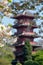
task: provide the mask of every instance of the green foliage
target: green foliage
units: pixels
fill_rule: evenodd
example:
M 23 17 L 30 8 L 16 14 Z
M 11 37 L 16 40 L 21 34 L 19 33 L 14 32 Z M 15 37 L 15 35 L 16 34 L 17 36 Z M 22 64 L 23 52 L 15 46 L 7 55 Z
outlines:
M 19 62 L 18 61 L 16 65 L 23 65 Z
M 11 63 L 14 58 L 13 52 L 11 51 L 12 49 L 10 47 L 6 46 L 2 48 L 0 48 L 0 65 L 11 65 Z
M 12 2 L 12 0 L 8 0 L 8 2 Z
M 31 60 L 32 59 L 31 55 L 32 57 L 31 53 L 32 55 L 32 49 L 30 44 L 28 40 L 25 42 L 25 45 L 23 49 L 24 53 L 23 57 L 24 55 L 24 60 L 27 61 L 27 60 Z
M 24 65 L 39 65 L 38 62 L 30 60 L 29 60 L 25 62 Z
M 1 25 L 1 29 L 3 30 L 4 29 Z
M 12 27 L 12 24 L 9 23 L 8 26 Z
M 10 61 L 9 60 L 4 58 L 0 58 L 0 65 L 11 65 Z
M 0 5 L 0 8 L 4 8 L 5 7 Z
M 32 56 L 34 58 L 32 59 L 36 61 L 41 65 L 43 65 L 43 50 L 40 50 L 36 52 L 37 53 Z

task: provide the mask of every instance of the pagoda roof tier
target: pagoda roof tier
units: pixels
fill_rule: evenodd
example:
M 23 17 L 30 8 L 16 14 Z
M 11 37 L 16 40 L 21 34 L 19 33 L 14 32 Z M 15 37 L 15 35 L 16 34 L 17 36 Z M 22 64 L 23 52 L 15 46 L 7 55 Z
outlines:
M 22 34 L 18 36 L 21 38 L 31 38 L 29 39 L 34 38 L 32 39 L 37 38 L 41 36 L 36 35 L 24 35 Z
M 29 15 L 22 14 L 18 15 L 10 18 L 17 19 L 22 19 L 26 18 L 30 19 L 34 19 L 35 18 L 34 14 L 33 16 Z
M 34 32 L 28 32 L 24 31 L 20 33 L 15 33 L 16 36 L 34 36 L 38 35 Z
M 25 28 L 29 26 L 31 26 L 29 25 L 21 24 L 19 25 L 14 25 L 11 27 L 16 28 L 18 29 L 19 28 Z M 36 28 L 37 28 L 39 27 L 35 25 L 31 25 L 32 30 L 33 29 Z
M 11 46 L 15 46 L 17 48 L 23 48 L 23 47 L 25 44 L 25 42 L 20 42 L 22 43 L 17 42 Z M 39 47 L 40 46 L 37 42 L 31 41 L 30 40 L 30 44 L 33 46 Z
M 19 14 L 16 16 L 12 18 L 19 19 L 27 18 L 30 19 L 34 19 L 35 17 L 35 16 L 30 10 L 28 11 L 25 10 L 22 14 Z
M 23 31 L 23 33 L 19 34 L 20 33 L 16 34 L 16 35 L 20 37 L 40 37 L 34 32 L 29 32 Z

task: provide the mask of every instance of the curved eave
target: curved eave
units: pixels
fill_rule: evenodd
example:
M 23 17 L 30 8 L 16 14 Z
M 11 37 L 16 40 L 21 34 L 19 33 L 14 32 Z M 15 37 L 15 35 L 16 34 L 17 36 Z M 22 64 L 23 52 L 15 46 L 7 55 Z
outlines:
M 14 17 L 12 17 L 10 18 L 17 19 L 24 19 L 22 18 L 34 19 L 35 17 L 36 16 L 32 16 L 24 15 L 18 15 Z
M 37 28 L 39 27 L 35 25 L 32 25 L 31 28 L 34 28 L 32 29 Z
M 30 41 L 30 43 L 33 47 L 38 48 L 36 47 L 41 47 L 41 46 L 38 42 L 32 41 Z
M 39 43 L 32 41 L 30 41 L 30 44 L 33 46 L 41 46 L 37 44 Z

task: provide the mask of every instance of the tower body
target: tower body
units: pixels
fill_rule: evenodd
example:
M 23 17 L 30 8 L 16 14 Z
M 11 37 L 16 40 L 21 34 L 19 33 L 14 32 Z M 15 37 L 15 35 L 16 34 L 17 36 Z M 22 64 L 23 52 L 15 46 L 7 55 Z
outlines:
M 34 21 L 33 22 L 34 16 L 34 15 L 30 13 L 28 14 L 27 12 L 23 12 L 25 13 L 18 15 L 12 18 L 18 19 L 17 20 L 17 22 L 14 26 L 13 24 L 13 28 L 16 28 L 17 30 L 18 31 L 14 34 L 18 37 L 17 42 L 12 46 L 15 46 L 16 50 L 15 53 L 17 61 L 18 60 L 22 63 L 24 60 L 23 56 L 24 52 L 22 51 L 25 44 L 25 41 L 28 39 L 29 40 L 31 45 L 32 45 L 32 50 L 34 51 L 35 48 L 38 47 L 37 43 L 33 41 L 35 37 L 36 39 L 38 36 L 34 31 L 33 33 L 33 29 L 36 28 L 37 28 L 37 27 Z

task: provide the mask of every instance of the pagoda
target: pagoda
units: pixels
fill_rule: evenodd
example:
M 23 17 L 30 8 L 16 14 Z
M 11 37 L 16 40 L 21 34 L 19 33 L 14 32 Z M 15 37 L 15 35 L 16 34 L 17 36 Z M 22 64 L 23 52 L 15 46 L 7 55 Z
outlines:
M 18 38 L 16 43 L 12 45 L 15 46 L 16 51 L 14 52 L 16 56 L 16 60 L 19 60 L 22 64 L 24 60 L 23 57 L 23 51 L 22 51 L 25 44 L 25 41 L 28 39 L 30 41 L 30 45 L 31 44 L 33 49 L 32 49 L 34 52 L 35 48 L 39 47 L 36 42 L 33 41 L 35 37 L 36 39 L 38 36 L 34 31 L 33 33 L 33 29 L 39 27 L 37 26 L 36 26 L 35 22 L 32 20 L 36 17 L 30 12 L 29 13 L 25 11 L 23 14 L 18 15 L 14 17 L 13 18 L 17 20 L 17 23 L 11 27 L 18 29 L 17 30 L 17 32 L 15 34 Z

